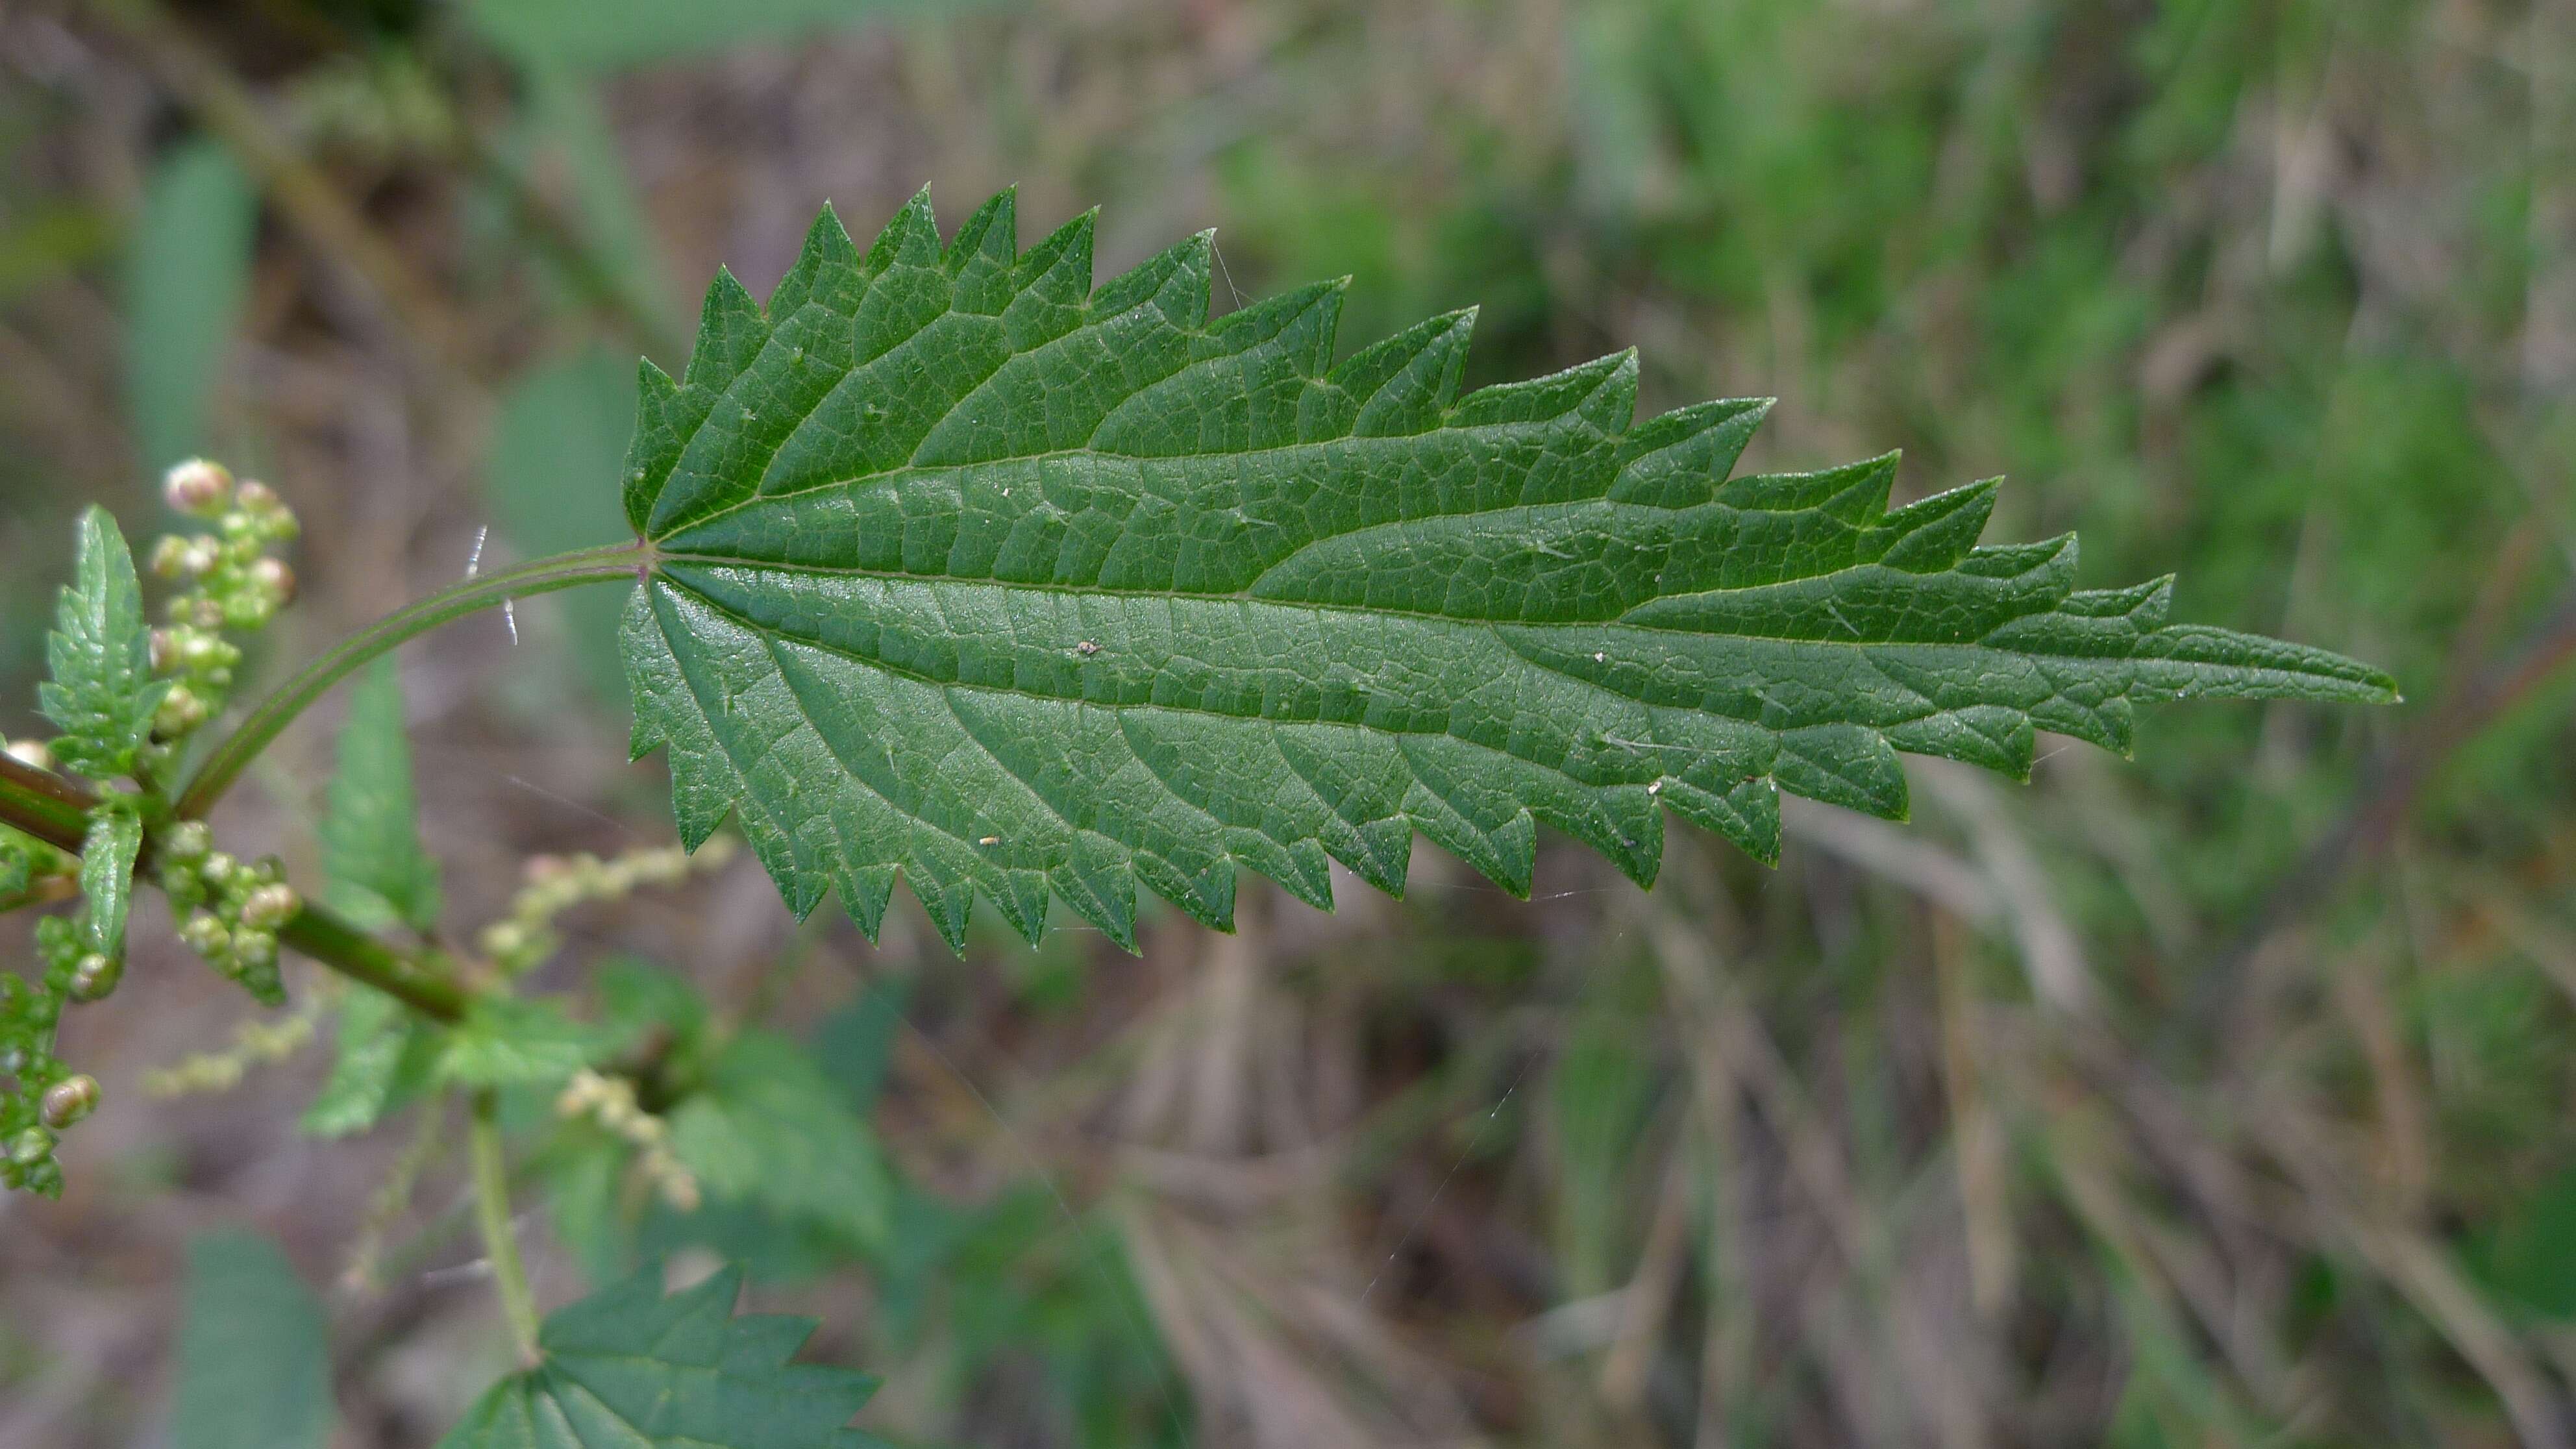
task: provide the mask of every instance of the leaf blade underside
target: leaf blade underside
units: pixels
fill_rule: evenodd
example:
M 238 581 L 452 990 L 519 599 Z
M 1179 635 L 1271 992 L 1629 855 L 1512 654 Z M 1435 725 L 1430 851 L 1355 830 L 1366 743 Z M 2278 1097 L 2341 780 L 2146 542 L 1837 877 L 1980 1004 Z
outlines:
M 1887 510 L 1894 455 L 1812 474 L 1729 477 L 1767 402 L 1711 401 L 1636 424 L 1634 353 L 1460 396 L 1471 312 L 1436 318 L 1333 363 L 1340 284 L 1294 290 L 1211 322 L 1205 233 L 1094 290 L 1088 215 L 1022 253 L 1007 192 L 942 244 L 924 193 L 861 256 L 828 210 L 766 308 L 720 274 L 683 383 L 645 364 L 626 511 L 659 556 L 623 628 L 638 756 L 668 747 L 682 838 L 693 846 L 732 813 L 800 916 L 832 889 L 872 937 L 899 871 L 956 948 L 980 894 L 1034 942 L 1052 894 L 1132 950 L 1136 883 L 1225 929 L 1239 866 L 1329 907 L 1328 859 L 1397 894 L 1417 831 L 1525 896 L 1540 822 L 1582 839 L 1643 885 L 1657 874 L 1665 809 L 1775 859 L 1779 789 L 1900 819 L 1907 805 L 1898 751 L 1947 756 L 2026 777 L 2038 728 L 2126 751 L 2134 701 L 2216 695 L 2366 701 L 2394 697 L 2386 675 L 2325 651 L 2164 620 L 2171 583 L 2076 591 L 2074 539 L 1979 547 L 1992 481 Z

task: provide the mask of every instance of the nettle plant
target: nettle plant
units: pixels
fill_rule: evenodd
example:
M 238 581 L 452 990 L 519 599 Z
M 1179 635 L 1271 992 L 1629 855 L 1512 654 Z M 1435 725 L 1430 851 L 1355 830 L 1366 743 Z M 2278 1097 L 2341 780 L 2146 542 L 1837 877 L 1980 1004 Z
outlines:
M 61 734 L 0 757 L 0 908 L 80 902 L 37 921 L 38 977 L 0 976 L 0 1180 L 58 1194 L 65 1139 L 101 1094 L 54 1051 L 60 1014 L 117 988 L 135 882 L 158 886 L 188 947 L 272 1007 L 284 948 L 336 972 L 337 1064 L 305 1127 L 355 1133 L 411 1101 L 463 1097 L 484 1247 L 525 1368 L 490 1391 L 448 1444 L 853 1445 L 866 1376 L 790 1361 L 810 1323 L 733 1316 L 733 1276 L 669 1297 L 643 1276 L 540 1320 L 514 1247 L 499 1111 L 512 1092 L 598 1126 L 612 1173 L 684 1205 L 705 1187 L 824 1214 L 874 1193 L 862 1131 L 795 1055 L 713 1028 L 684 985 L 631 975 L 602 985 L 594 1011 L 519 988 L 552 949 L 555 912 L 684 873 L 682 853 L 533 863 L 527 892 L 465 949 L 439 936 L 438 870 L 418 845 L 393 648 L 428 628 L 513 598 L 597 582 L 629 586 L 621 644 L 638 756 L 667 753 L 680 841 L 695 852 L 729 816 L 799 918 L 832 893 L 873 939 L 900 875 L 954 949 L 979 897 L 1034 944 L 1054 899 L 1132 951 L 1139 884 L 1214 929 L 1231 929 L 1241 868 L 1329 910 L 1331 862 L 1398 894 L 1417 833 L 1526 896 L 1541 823 L 1585 842 L 1643 887 L 1656 878 L 1668 812 L 1774 861 L 1783 791 L 1895 819 L 1908 807 L 1901 751 L 2027 776 L 2041 728 L 2125 752 L 2135 703 L 2208 696 L 2385 702 L 2390 678 L 2334 653 L 2166 619 L 2171 581 L 2079 591 L 2075 539 L 1982 546 L 1993 481 L 1888 509 L 1894 455 L 1813 473 L 1730 476 L 1767 403 L 1717 400 L 1636 422 L 1634 354 L 1460 395 L 1473 313 L 1440 316 L 1334 362 L 1341 284 L 1314 285 L 1212 319 L 1205 233 L 1095 289 L 1089 215 L 1023 252 L 1005 193 L 943 245 L 925 194 L 902 209 L 863 255 L 828 210 L 766 307 L 720 273 L 682 381 L 646 363 L 622 498 L 636 540 L 475 578 L 382 620 L 308 665 L 209 743 L 251 632 L 291 600 L 293 517 L 273 491 L 197 461 L 169 474 L 168 501 L 211 531 L 160 542 L 148 563 L 180 588 L 151 628 L 129 548 L 104 512 L 84 517 L 38 703 Z M 331 879 L 324 900 L 212 837 L 204 818 L 276 735 L 343 677 L 360 672 L 320 842 Z

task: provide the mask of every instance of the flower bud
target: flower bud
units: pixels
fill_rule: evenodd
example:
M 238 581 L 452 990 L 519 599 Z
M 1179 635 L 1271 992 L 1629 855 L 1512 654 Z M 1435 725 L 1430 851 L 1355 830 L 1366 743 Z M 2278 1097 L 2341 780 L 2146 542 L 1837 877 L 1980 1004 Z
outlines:
M 260 969 L 274 966 L 277 959 L 277 938 L 270 932 L 246 927 L 232 933 L 232 945 L 234 954 L 238 962 L 246 969 Z
M 205 722 L 209 712 L 203 700 L 183 684 L 172 688 L 163 698 L 156 711 L 153 724 L 154 733 L 165 739 L 187 734 Z
M 200 910 L 192 913 L 179 932 L 182 942 L 199 955 L 211 958 L 224 952 L 231 944 L 230 934 L 221 919 L 210 912 Z
M 149 652 L 151 668 L 157 673 L 166 673 L 177 667 L 183 656 L 183 645 L 179 636 L 172 628 L 154 628 L 149 633 Z
M 222 465 L 200 458 L 192 458 L 170 468 L 164 478 L 164 498 L 174 510 L 194 516 L 209 516 L 221 510 L 233 493 L 233 476 Z
M 276 492 L 266 484 L 255 479 L 241 481 L 235 496 L 240 507 L 249 512 L 258 513 L 270 512 L 281 507 L 281 500 Z
M 260 931 L 272 932 L 282 927 L 302 909 L 301 897 L 293 888 L 280 882 L 262 886 L 251 892 L 242 907 L 241 919 L 245 927 Z
M 52 759 L 49 747 L 41 741 L 30 738 L 8 743 L 4 752 L 21 763 L 36 769 L 47 770 L 52 769 Z
M 286 563 L 274 557 L 263 556 L 251 564 L 249 571 L 253 583 L 280 608 L 292 602 L 296 595 L 296 581 L 294 573 Z
M 173 827 L 161 838 L 160 853 L 164 859 L 181 863 L 203 860 L 212 849 L 212 829 L 203 821 L 190 820 Z
M 276 605 L 274 600 L 262 593 L 246 591 L 228 595 L 221 604 L 222 620 L 227 627 L 247 631 L 264 627 L 274 615 Z
M 84 955 L 76 966 L 70 980 L 68 990 L 72 1000 L 85 1003 L 100 1000 L 113 992 L 122 977 L 123 962 L 119 959 L 93 952 Z
M 210 884 L 219 885 L 229 881 L 239 868 L 239 861 L 228 852 L 212 851 L 204 857 L 201 867 L 201 874 Z
M 157 541 L 149 558 L 149 566 L 152 572 L 161 577 L 173 578 L 185 571 L 189 550 L 188 542 L 175 535 L 164 535 Z
M 74 1075 L 56 1083 L 45 1091 L 41 1100 L 40 1113 L 44 1126 L 59 1131 L 74 1125 L 92 1112 L 99 1101 L 99 1087 L 94 1078 L 86 1075 Z
M 42 1161 L 51 1154 L 56 1139 L 52 1132 L 41 1126 L 29 1126 L 10 1139 L 7 1154 L 10 1161 L 21 1166 L 27 1166 Z

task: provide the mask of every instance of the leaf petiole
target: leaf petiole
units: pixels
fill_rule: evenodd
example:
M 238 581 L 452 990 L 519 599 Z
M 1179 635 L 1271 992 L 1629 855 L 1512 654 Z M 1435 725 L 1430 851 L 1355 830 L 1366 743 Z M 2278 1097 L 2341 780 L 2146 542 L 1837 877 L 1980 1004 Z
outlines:
M 266 696 L 203 760 L 177 796 L 176 810 L 180 819 L 202 818 L 242 772 L 292 721 L 346 675 L 411 638 L 460 617 L 516 599 L 595 582 L 612 582 L 637 577 L 653 560 L 650 546 L 639 541 L 553 556 L 494 573 L 470 578 L 395 612 L 346 639 Z

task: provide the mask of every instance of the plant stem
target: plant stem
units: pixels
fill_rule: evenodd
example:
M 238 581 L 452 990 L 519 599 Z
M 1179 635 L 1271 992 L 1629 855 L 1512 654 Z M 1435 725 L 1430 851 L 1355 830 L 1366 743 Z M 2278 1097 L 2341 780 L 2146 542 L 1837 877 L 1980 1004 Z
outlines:
M 436 968 L 433 957 L 405 956 L 320 906 L 307 904 L 279 930 L 279 940 L 349 978 L 386 992 L 435 1021 L 452 1022 L 461 1019 L 470 998 L 465 988 Z M 73 782 L 0 753 L 0 822 L 69 854 L 79 855 L 85 842 L 87 813 L 96 802 L 88 790 Z M 39 899 L 33 892 L 28 900 L 0 900 L 0 907 L 12 908 Z M 144 857 L 148 861 L 152 847 L 148 837 Z
M 595 582 L 635 578 L 651 557 L 647 545 L 636 542 L 553 556 L 496 573 L 470 578 L 387 616 L 340 643 L 271 693 L 202 761 L 177 798 L 176 811 L 181 819 L 202 818 L 245 768 L 282 730 L 341 678 L 412 637 L 460 617 L 510 600 Z
M 4 753 L 0 753 L 0 822 L 57 849 L 76 854 L 82 849 L 87 829 L 87 811 L 96 802 L 84 789 L 48 771 L 38 769 Z
M 512 1226 L 495 1091 L 487 1088 L 474 1094 L 470 1135 L 471 1166 L 476 1193 L 478 1221 L 506 1320 L 523 1362 L 532 1367 L 542 1359 L 538 1345 L 539 1323 L 534 1300 L 519 1254 Z

